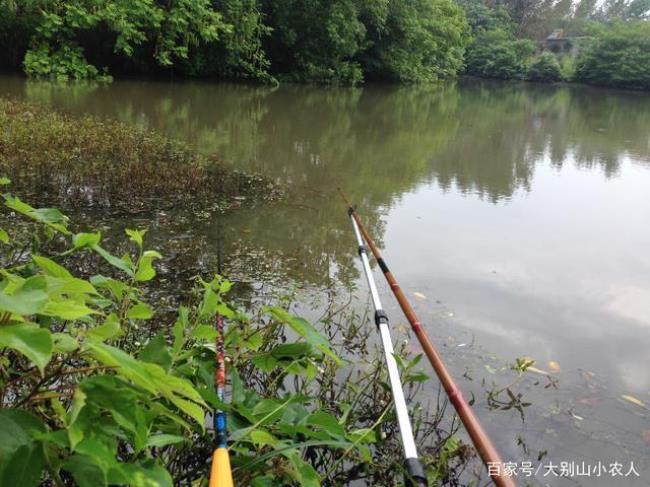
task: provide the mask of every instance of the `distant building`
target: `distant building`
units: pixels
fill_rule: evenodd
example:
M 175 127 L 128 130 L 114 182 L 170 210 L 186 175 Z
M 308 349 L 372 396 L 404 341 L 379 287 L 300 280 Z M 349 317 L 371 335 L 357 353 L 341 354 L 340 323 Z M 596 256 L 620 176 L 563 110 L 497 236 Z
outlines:
M 571 50 L 573 44 L 570 38 L 565 35 L 564 29 L 555 29 L 545 38 L 543 42 L 543 46 L 545 50 L 549 50 L 556 53 L 567 52 Z
M 542 51 L 547 50 L 557 54 L 568 54 L 575 57 L 578 53 L 581 41 L 588 38 L 581 36 L 568 36 L 563 29 L 555 29 L 542 41 L 541 45 Z

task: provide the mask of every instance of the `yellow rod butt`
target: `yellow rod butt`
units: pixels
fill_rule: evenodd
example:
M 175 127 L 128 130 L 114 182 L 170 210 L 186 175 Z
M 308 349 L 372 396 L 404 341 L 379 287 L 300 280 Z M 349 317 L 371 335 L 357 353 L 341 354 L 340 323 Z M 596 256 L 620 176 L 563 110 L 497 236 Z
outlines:
M 233 487 L 233 483 L 230 462 L 228 450 L 225 448 L 220 448 L 215 450 L 213 455 L 209 485 L 209 487 Z

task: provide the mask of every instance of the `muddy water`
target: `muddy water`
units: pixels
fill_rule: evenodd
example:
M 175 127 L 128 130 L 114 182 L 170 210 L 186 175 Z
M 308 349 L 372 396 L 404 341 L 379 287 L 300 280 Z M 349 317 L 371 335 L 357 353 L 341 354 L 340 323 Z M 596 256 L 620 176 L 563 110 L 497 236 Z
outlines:
M 91 113 L 153 128 L 190 143 L 202 152 L 215 152 L 239 169 L 256 171 L 290 185 L 290 197 L 282 203 L 244 208 L 215 222 L 197 215 L 180 219 L 175 232 L 163 238 L 191 241 L 204 261 L 213 258 L 216 237 L 224 246 L 223 264 L 226 274 L 251 282 L 288 282 L 303 290 L 306 302 L 333 288 L 353 291 L 360 305 L 366 302 L 366 288 L 359 271 L 351 229 L 335 190 L 340 185 L 355 201 L 401 284 L 408 292 L 463 388 L 476 395 L 478 412 L 506 459 L 517 463 L 521 485 L 650 485 L 650 416 L 650 398 L 650 95 L 579 87 L 559 87 L 466 81 L 438 87 L 370 86 L 360 90 L 286 86 L 275 89 L 225 84 L 118 81 L 108 86 L 59 86 L 2 76 L 0 93 L 47 103 L 75 114 Z M 514 378 L 507 366 L 520 356 L 533 358 L 536 372 L 530 372 L 512 387 L 527 403 L 523 418 L 517 409 L 496 410 L 484 395 L 494 381 L 500 388 Z M 401 321 L 387 288 L 376 274 L 396 328 L 396 340 L 405 338 Z M 533 475 L 522 469 L 521 461 L 532 461 Z M 558 478 L 559 470 L 562 461 L 570 478 Z M 622 464 L 620 476 L 611 473 L 613 462 Z

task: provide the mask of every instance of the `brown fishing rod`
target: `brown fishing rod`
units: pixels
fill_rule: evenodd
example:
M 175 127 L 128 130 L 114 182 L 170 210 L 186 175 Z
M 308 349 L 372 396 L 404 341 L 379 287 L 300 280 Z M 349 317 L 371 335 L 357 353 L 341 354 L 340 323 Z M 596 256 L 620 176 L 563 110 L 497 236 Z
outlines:
M 348 208 L 348 214 L 359 229 L 368 246 L 375 258 L 421 346 L 444 388 L 450 400 L 462 422 L 496 486 L 501 487 L 516 487 L 514 480 L 510 477 L 503 474 L 506 470 L 498 452 L 482 427 L 471 406 L 467 403 L 458 387 L 443 362 L 441 357 L 431 342 L 416 314 L 394 276 L 388 268 L 377 247 L 362 223 L 358 214 L 340 187 L 339 192 Z

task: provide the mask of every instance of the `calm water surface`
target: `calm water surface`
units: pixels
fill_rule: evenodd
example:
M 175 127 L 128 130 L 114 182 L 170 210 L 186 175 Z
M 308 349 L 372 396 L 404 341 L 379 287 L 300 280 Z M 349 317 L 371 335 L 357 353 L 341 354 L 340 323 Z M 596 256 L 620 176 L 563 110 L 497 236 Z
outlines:
M 358 286 L 356 294 L 365 304 L 366 290 L 359 271 L 351 228 L 334 189 L 341 185 L 356 203 L 383 249 L 386 258 L 405 289 L 425 296 L 415 303 L 462 386 L 480 396 L 482 379 L 502 381 L 498 369 L 520 357 L 532 357 L 540 370 L 554 370 L 558 388 L 544 388 L 545 376 L 522 392 L 534 404 L 527 408 L 524 423 L 516 411 L 488 411 L 481 399 L 477 410 L 508 461 L 535 460 L 545 451 L 542 462 L 623 463 L 623 476 L 594 475 L 560 479 L 541 470 L 530 482 L 535 485 L 650 486 L 650 423 L 648 410 L 621 397 L 626 394 L 650 406 L 650 95 L 588 88 L 471 82 L 434 87 L 369 86 L 364 89 L 333 89 L 285 86 L 275 89 L 220 84 L 119 81 L 105 87 L 89 86 L 64 87 L 0 77 L 0 93 L 43 102 L 76 114 L 91 113 L 147 126 L 188 142 L 203 152 L 215 152 L 239 169 L 254 170 L 291 186 L 291 197 L 286 202 L 236 211 L 217 224 L 207 220 L 183 230 L 203 237 L 202 258 L 209 259 L 211 238 L 219 232 L 233 258 L 225 264 L 229 274 L 258 282 L 279 277 L 302 287 L 307 295 L 318 296 L 325 288 Z M 380 274 L 376 275 L 395 324 L 402 321 Z M 638 474 L 625 477 L 632 461 Z M 403 338 L 400 326 L 394 337 Z

